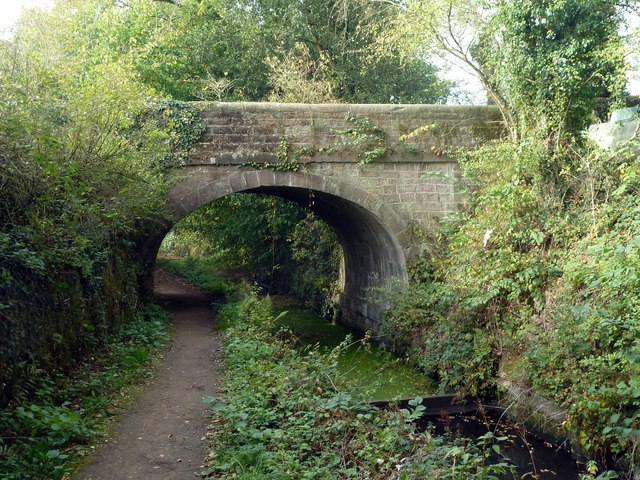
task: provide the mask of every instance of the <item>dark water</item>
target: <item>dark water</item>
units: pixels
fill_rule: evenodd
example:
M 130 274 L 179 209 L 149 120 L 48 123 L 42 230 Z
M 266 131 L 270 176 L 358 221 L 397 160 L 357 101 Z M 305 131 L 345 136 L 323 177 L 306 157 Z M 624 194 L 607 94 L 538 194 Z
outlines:
M 494 463 L 507 463 L 515 466 L 516 474 L 506 474 L 503 478 L 507 480 L 522 478 L 536 480 L 579 480 L 579 467 L 569 453 L 501 418 L 499 413 L 488 411 L 483 414 L 425 417 L 418 424 L 419 429 L 431 428 L 435 435 L 449 434 L 461 438 L 476 439 L 492 431 L 496 437 L 508 437 L 500 445 L 500 453 L 491 455 L 490 461 Z M 371 342 L 364 341 L 361 336 L 353 335 L 351 342 L 339 357 L 338 366 L 346 386 L 357 393 L 365 400 L 392 400 L 434 396 L 438 390 L 434 380 L 422 374 Z M 331 349 L 341 344 L 351 332 L 339 325 L 334 324 L 303 308 L 295 306 L 276 309 L 285 312 L 278 320 L 278 325 L 289 329 L 298 337 L 301 347 L 318 344 L 320 348 Z
M 491 455 L 490 459 L 491 463 L 506 463 L 515 467 L 515 474 L 505 474 L 502 478 L 508 480 L 520 478 L 542 480 L 579 480 L 580 469 L 576 461 L 567 451 L 500 417 L 500 413 L 496 411 L 489 411 L 482 414 L 472 414 L 435 418 L 423 418 L 417 426 L 421 431 L 430 428 L 435 435 L 450 434 L 459 438 L 477 439 L 491 431 L 495 437 L 506 437 L 506 440 L 499 443 L 500 453 Z

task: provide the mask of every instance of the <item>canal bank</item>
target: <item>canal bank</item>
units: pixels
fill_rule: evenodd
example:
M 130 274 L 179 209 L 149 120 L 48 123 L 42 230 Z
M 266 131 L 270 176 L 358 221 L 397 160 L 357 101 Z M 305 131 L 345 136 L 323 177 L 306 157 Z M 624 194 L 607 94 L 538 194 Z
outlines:
M 393 355 L 371 337 L 326 320 L 283 297 L 278 297 L 275 302 L 277 314 L 276 329 L 287 328 L 297 340 L 296 345 L 301 350 L 317 348 L 328 353 L 337 347 L 340 351 L 338 365 L 343 386 L 378 408 L 404 409 L 419 408 L 421 412 L 416 423 L 419 431 L 428 431 L 435 435 L 453 436 L 464 441 L 476 440 L 488 435 L 501 439 L 497 448 L 490 458 L 492 462 L 509 464 L 514 468 L 499 477 L 506 479 L 531 478 L 542 480 L 578 480 L 582 467 L 570 452 L 570 445 L 559 429 L 546 429 L 543 419 L 558 418 L 558 411 L 542 399 L 531 399 L 521 393 L 519 409 L 514 402 L 507 404 L 482 405 L 472 398 L 459 398 L 455 395 L 438 395 L 436 382 Z M 525 412 L 531 421 L 531 431 L 527 424 L 519 422 Z

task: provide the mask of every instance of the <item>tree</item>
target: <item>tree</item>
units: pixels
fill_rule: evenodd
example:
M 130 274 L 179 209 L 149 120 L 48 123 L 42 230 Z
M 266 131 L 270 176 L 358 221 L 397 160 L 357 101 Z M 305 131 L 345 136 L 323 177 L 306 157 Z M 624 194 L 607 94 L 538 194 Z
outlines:
M 533 185 L 549 199 L 569 199 L 567 195 L 575 185 L 574 179 L 580 160 L 579 151 L 583 143 L 581 132 L 593 121 L 599 98 L 608 97 L 613 104 L 623 98 L 625 82 L 624 48 L 618 32 L 621 21 L 621 0 L 412 0 L 404 11 L 389 42 L 413 34 L 412 50 L 433 52 L 455 59 L 480 80 L 490 98 L 500 109 L 507 127 L 510 141 L 527 149 L 527 156 L 521 156 L 520 180 Z
M 131 52 L 136 68 L 141 74 L 142 81 L 165 95 L 184 100 L 200 99 L 263 100 L 270 96 L 272 84 L 282 72 L 281 67 L 287 63 L 296 73 L 296 65 L 290 61 L 306 51 L 305 61 L 323 65 L 322 71 L 309 72 L 305 78 L 335 86 L 332 95 L 343 101 L 353 102 L 435 103 L 445 101 L 450 85 L 439 79 L 435 68 L 422 57 L 403 58 L 398 48 L 389 48 L 381 54 L 372 54 L 370 47 L 375 44 L 377 34 L 386 27 L 398 11 L 383 4 L 360 1 L 329 1 L 313 0 L 302 2 L 287 0 L 187 0 L 174 4 L 166 4 L 144 0 L 131 0 L 126 7 L 119 7 L 121 23 L 112 24 L 113 32 L 108 36 L 117 40 L 109 50 Z
M 325 77 L 335 85 L 335 94 L 341 101 L 369 103 L 440 103 L 446 99 L 450 87 L 448 83 L 438 78 L 436 69 L 421 56 L 403 57 L 400 50 L 392 45 L 378 52 L 372 50 L 378 36 L 385 31 L 398 14 L 397 8 L 380 2 L 338 0 L 330 1 L 314 0 L 302 2 L 279 2 L 275 8 L 273 0 L 260 0 L 252 3 L 275 35 L 274 40 L 281 45 L 281 51 L 285 54 L 298 44 L 305 45 L 313 61 L 325 60 L 330 68 Z
M 414 39 L 412 48 L 433 51 L 456 60 L 479 79 L 491 100 L 499 107 L 510 130 L 511 138 L 516 141 L 529 135 L 532 130 L 555 131 L 556 143 L 565 135 L 575 136 L 588 125 L 598 97 L 605 95 L 616 97 L 622 94 L 624 86 L 624 53 L 618 31 L 621 20 L 620 0 L 478 0 L 474 1 L 452 0 L 413 0 L 405 11 L 394 35 L 411 35 Z
M 37 49 L 52 62 L 57 62 L 41 44 L 45 38 L 67 54 L 86 55 L 86 62 L 126 61 L 139 76 L 140 81 L 162 96 L 180 100 L 265 100 L 270 95 L 273 81 L 282 71 L 274 72 L 274 62 L 297 69 L 291 60 L 306 51 L 306 60 L 324 67 L 305 78 L 333 86 L 332 96 L 347 102 L 437 103 L 446 100 L 450 85 L 438 78 L 437 70 L 421 56 L 404 57 L 399 49 L 391 45 L 381 53 L 370 50 L 377 38 L 397 15 L 399 11 L 384 4 L 359 0 L 341 1 L 310 0 L 303 2 L 288 0 L 182 0 L 178 1 L 132 0 L 121 2 L 98 0 L 83 2 L 76 0 L 58 0 L 46 17 L 55 30 L 44 35 L 29 37 L 28 42 L 41 46 Z
M 327 77 L 330 70 L 327 59 L 322 55 L 317 61 L 313 60 L 307 47 L 303 44 L 299 44 L 283 58 L 277 57 L 268 57 L 265 61 L 270 70 L 270 82 L 272 89 L 269 95 L 269 101 L 276 102 L 305 103 L 334 103 L 338 101 L 334 94 L 335 84 Z
M 138 304 L 133 240 L 144 224 L 164 217 L 165 181 L 161 173 L 171 146 L 171 131 L 147 113 L 154 99 L 153 91 L 139 80 L 128 55 L 109 49 L 107 39 L 97 33 L 106 19 L 96 14 L 113 6 L 110 2 L 96 1 L 61 1 L 49 12 L 33 11 L 21 21 L 15 39 L 0 46 L 0 260 L 0 407 L 23 387 L 33 386 L 35 372 L 63 367 L 99 342 L 103 334 L 131 318 Z
M 167 238 L 163 247 L 172 254 L 183 255 L 206 255 L 215 257 L 219 264 L 242 270 L 270 292 L 292 294 L 305 301 L 312 308 L 319 308 L 328 300 L 333 282 L 337 280 L 339 260 L 341 254 L 335 233 L 321 220 L 297 204 L 275 197 L 251 194 L 235 194 L 222 198 L 202 207 L 180 221 Z

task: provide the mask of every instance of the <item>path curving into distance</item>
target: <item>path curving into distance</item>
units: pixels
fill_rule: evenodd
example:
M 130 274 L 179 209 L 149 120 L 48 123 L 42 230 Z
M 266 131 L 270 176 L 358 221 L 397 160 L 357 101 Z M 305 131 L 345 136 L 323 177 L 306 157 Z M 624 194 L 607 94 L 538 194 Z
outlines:
M 203 467 L 205 455 L 206 413 L 207 407 L 203 402 L 203 397 L 217 394 L 219 379 L 217 364 L 222 342 L 213 329 L 214 322 L 211 306 L 212 297 L 162 270 L 157 270 L 155 278 L 155 292 L 158 303 L 172 315 L 174 328 L 173 343 L 159 367 L 158 374 L 129 411 L 123 415 L 114 428 L 106 445 L 99 448 L 93 460 L 74 475 L 74 480 L 193 480 Z

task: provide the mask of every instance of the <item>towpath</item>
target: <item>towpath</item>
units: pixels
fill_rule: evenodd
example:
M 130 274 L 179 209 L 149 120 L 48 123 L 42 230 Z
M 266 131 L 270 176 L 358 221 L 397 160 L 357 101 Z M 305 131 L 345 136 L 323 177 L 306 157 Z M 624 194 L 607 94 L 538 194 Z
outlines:
M 173 343 L 159 367 L 158 375 L 128 412 L 124 414 L 114 429 L 107 444 L 99 448 L 94 459 L 74 476 L 74 480 L 194 480 L 202 467 L 205 455 L 206 409 L 203 398 L 217 393 L 218 385 L 217 361 L 221 346 L 220 338 L 213 330 L 213 314 L 210 305 L 212 297 L 162 270 L 156 273 L 155 291 L 158 303 L 172 314 L 174 327 Z

